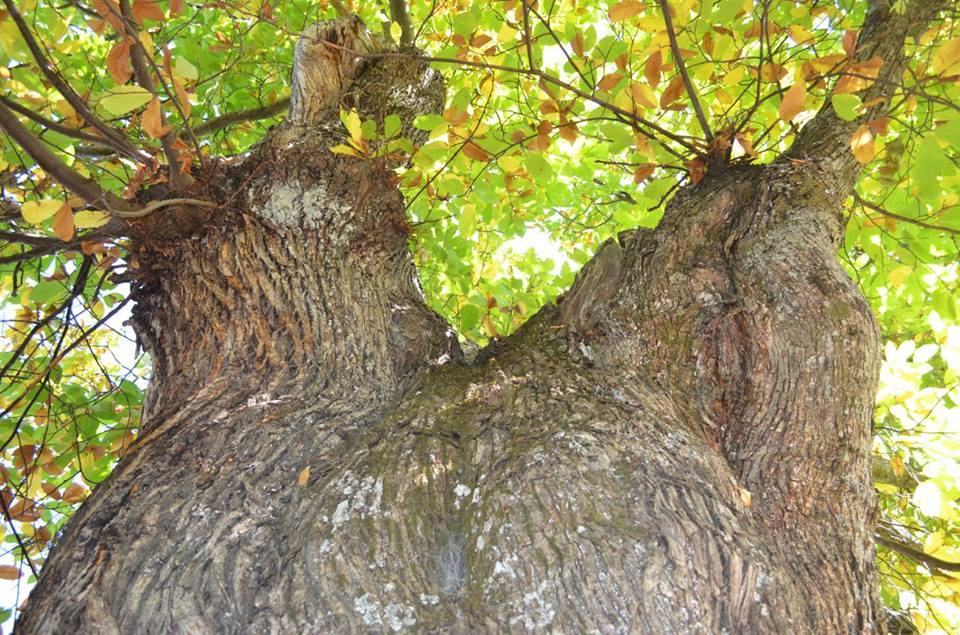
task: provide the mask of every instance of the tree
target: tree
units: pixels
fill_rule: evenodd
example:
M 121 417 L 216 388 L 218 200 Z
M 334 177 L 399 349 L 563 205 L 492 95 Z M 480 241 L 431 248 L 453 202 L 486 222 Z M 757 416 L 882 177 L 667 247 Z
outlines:
M 915 366 L 917 387 L 940 386 L 944 401 L 957 374 L 955 319 L 955 170 L 949 145 L 960 131 L 955 103 L 960 52 L 951 3 L 677 2 L 437 4 L 412 7 L 390 0 L 390 16 L 254 3 L 207 7 L 142 0 L 27 8 L 5 0 L 2 38 L 9 89 L 0 101 L 0 125 L 6 134 L 4 274 L 27 331 L 11 336 L 3 414 L 12 455 L 1 500 L 19 555 L 34 569 L 65 514 L 42 497 L 75 503 L 123 457 L 58 534 L 17 628 L 31 632 L 401 631 L 864 632 L 886 629 L 874 550 L 878 505 L 871 479 L 876 391 L 884 337 Z M 889 465 L 887 512 L 906 491 L 930 523 L 923 546 L 887 523 L 878 534 L 894 561 L 883 570 L 955 588 L 954 481 L 930 472 L 919 486 L 906 477 L 922 458 L 897 453 Z M 153 365 L 145 398 L 135 382 L 114 380 L 95 399 L 76 377 L 91 377 L 96 356 L 73 357 L 130 300 L 131 322 Z M 561 298 L 550 296 L 574 277 L 573 266 L 554 273 L 523 255 L 524 274 L 509 278 L 469 261 L 470 240 L 489 257 L 538 213 L 580 260 L 607 236 Z M 912 240 L 954 273 L 902 300 L 896 311 L 906 334 L 879 329 L 869 302 L 847 271 L 883 280 L 886 295 L 918 275 L 897 246 Z M 943 604 L 913 618 L 920 627 L 949 617 Z M 251 125 L 284 113 L 290 114 L 274 128 Z M 478 353 L 456 336 L 490 341 Z M 137 437 L 120 420 L 143 416 Z M 254 86 L 268 103 L 244 104 Z M 880 423 L 906 429 L 893 410 Z M 909 604 L 884 592 L 892 609 Z

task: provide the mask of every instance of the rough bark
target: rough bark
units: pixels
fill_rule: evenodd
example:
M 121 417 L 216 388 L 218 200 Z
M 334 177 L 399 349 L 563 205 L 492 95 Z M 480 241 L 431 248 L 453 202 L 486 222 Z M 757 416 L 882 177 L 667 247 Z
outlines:
M 407 248 L 402 202 L 383 163 L 330 154 L 344 136 L 335 108 L 277 129 L 243 162 L 223 167 L 222 206 L 215 215 L 148 218 L 133 227 L 141 248 L 136 326 L 156 363 L 143 436 L 110 478 L 83 505 L 56 546 L 18 626 L 23 633 L 216 632 L 777 632 L 858 633 L 882 630 L 873 561 L 873 494 L 869 477 L 870 420 L 878 369 L 879 337 L 867 303 L 834 258 L 843 227 L 838 210 L 857 170 L 838 166 L 823 136 L 803 141 L 804 160 L 728 169 L 675 196 L 657 230 L 632 232 L 604 246 L 564 298 L 473 360 L 464 361 L 445 324 L 423 304 Z M 346 99 L 371 117 L 398 111 L 405 119 L 442 106 L 442 88 L 425 64 L 389 57 L 364 66 Z

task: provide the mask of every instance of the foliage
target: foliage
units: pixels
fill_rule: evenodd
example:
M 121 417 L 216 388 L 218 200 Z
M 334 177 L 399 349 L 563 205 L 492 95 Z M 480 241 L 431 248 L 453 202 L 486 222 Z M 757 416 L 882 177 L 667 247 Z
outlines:
M 368 161 L 381 152 L 415 151 L 399 175 L 413 231 L 411 244 L 428 299 L 467 338 L 481 344 L 509 333 L 565 289 L 601 242 L 628 228 L 656 226 L 665 202 L 680 185 L 701 179 L 712 156 L 731 162 L 768 162 L 788 147 L 798 129 L 822 107 L 859 124 L 849 148 L 865 167 L 856 192 L 847 202 L 848 231 L 839 256 L 873 305 L 887 343 L 876 417 L 875 469 L 882 510 L 880 562 L 884 603 L 907 613 L 924 633 L 960 629 L 960 500 L 960 327 L 957 310 L 960 179 L 957 169 L 960 123 L 960 33 L 949 15 L 907 44 L 910 66 L 884 117 L 860 121 L 869 106 L 859 95 L 874 81 L 882 59 L 853 60 L 866 3 L 771 0 L 512 0 L 489 2 L 438 0 L 411 3 L 409 23 L 389 17 L 387 3 L 352 6 L 387 41 L 410 29 L 448 83 L 448 102 L 442 115 L 420 117 L 416 124 L 430 139 L 414 149 L 393 124 L 380 131 L 345 110 L 350 143 L 334 150 Z M 54 3 L 6 0 L 0 19 L 0 101 L 72 170 L 128 202 L 144 187 L 202 174 L 205 158 L 242 154 L 284 114 L 294 42 L 305 24 L 336 15 L 340 2 L 226 0 L 215 3 L 145 0 Z M 0 576 L 15 579 L 38 568 L 63 521 L 135 441 L 148 365 L 118 328 L 128 303 L 124 272 L 131 256 L 110 223 L 112 207 L 73 196 L 17 142 L 0 137 L 0 287 L 3 293 L 0 478 L 8 557 Z M 75 94 L 72 100 L 38 64 L 38 50 Z M 95 130 L 83 107 L 114 130 L 116 139 Z

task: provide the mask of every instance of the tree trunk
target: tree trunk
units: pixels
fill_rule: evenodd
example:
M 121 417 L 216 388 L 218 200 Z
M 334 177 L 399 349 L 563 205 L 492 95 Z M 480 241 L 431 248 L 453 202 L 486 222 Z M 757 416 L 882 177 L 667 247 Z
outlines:
M 869 475 L 870 422 L 878 372 L 879 336 L 868 305 L 834 258 L 843 231 L 839 210 L 857 171 L 835 127 L 794 147 L 795 161 L 720 170 L 675 196 L 657 230 L 630 232 L 603 246 L 566 296 L 472 360 L 464 360 L 448 328 L 422 301 L 409 253 L 402 201 L 384 161 L 331 154 L 344 135 L 337 108 L 301 110 L 238 164 L 223 163 L 219 182 L 220 210 L 201 218 L 186 209 L 136 222 L 140 279 L 134 324 L 156 363 L 143 432 L 133 450 L 81 508 L 56 546 L 17 628 L 24 633 L 231 632 L 537 632 L 856 633 L 882 631 L 871 540 L 875 506 Z M 363 66 L 346 98 L 369 119 L 399 113 L 404 121 L 442 106 L 442 87 L 423 61 L 385 56 Z

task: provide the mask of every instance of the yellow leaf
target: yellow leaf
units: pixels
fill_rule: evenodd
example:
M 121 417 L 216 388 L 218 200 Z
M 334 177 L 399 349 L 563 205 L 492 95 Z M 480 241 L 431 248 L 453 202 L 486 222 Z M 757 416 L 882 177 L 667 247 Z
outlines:
M 941 44 L 933 55 L 932 64 L 932 69 L 936 75 L 947 75 L 960 73 L 960 37 L 950 39 Z
M 302 487 L 306 486 L 309 480 L 310 474 L 310 468 L 311 467 L 307 466 L 298 474 L 297 481 L 298 486 Z
M 644 7 L 643 3 L 637 0 L 622 0 L 610 8 L 609 12 L 609 16 L 612 21 L 617 22 L 625 20 L 638 14 L 642 11 Z
M 521 164 L 520 158 L 516 156 L 503 156 L 498 159 L 498 163 L 503 170 L 508 173 L 512 173 L 518 170 Z
M 887 277 L 889 284 L 894 287 L 900 287 L 906 280 L 912 272 L 912 268 L 907 265 L 902 265 L 888 272 Z
M 344 125 L 348 131 L 352 140 L 358 144 L 362 141 L 361 121 L 358 113 L 354 110 L 350 110 L 343 118 Z
M 342 144 L 330 148 L 331 152 L 336 154 L 351 155 L 349 156 L 359 157 L 361 156 L 353 147 Z
M 862 125 L 851 135 L 850 145 L 852 153 L 861 164 L 865 164 L 871 161 L 875 155 L 874 137 L 868 126 Z
M 931 533 L 924 539 L 923 549 L 925 553 L 930 554 L 934 553 L 939 550 L 943 544 L 945 537 L 945 533 L 941 530 Z
M 789 35 L 796 43 L 801 44 L 813 39 L 813 34 L 805 28 L 799 25 L 793 24 L 788 27 Z
M 26 221 L 32 224 L 38 224 L 54 215 L 64 203 L 58 200 L 44 200 L 42 201 L 35 201 L 25 202 L 21 208 L 21 214 Z
M 784 96 L 779 109 L 779 117 L 784 121 L 791 121 L 802 111 L 807 92 L 804 80 L 799 80 L 790 87 Z
M 658 103 L 651 88 L 646 84 L 639 82 L 633 82 L 630 87 L 633 98 L 637 103 L 647 108 L 656 108 Z
M 400 42 L 402 34 L 402 27 L 395 21 L 390 24 L 390 34 L 393 42 Z
M 75 214 L 73 219 L 75 228 L 79 229 L 94 228 L 104 225 L 108 222 L 110 217 L 102 211 L 80 211 Z

